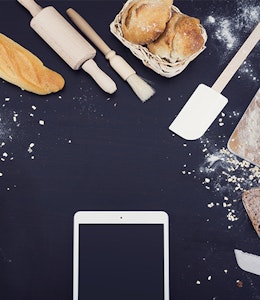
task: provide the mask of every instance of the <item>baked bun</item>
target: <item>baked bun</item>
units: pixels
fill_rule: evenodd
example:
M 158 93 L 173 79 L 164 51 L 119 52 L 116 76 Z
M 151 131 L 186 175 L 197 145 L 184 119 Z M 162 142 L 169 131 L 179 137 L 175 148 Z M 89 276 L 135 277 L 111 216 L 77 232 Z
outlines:
M 57 92 L 63 88 L 65 82 L 62 76 L 54 71 L 44 66 L 42 62 L 34 55 L 29 51 L 3 34 L 0 34 L 0 77 L 5 80 L 13 84 L 18 86 L 22 89 L 41 95 L 49 94 L 53 92 Z
M 136 0 L 131 2 L 127 8 L 122 16 L 122 29 L 123 37 L 130 42 L 135 44 L 144 45 L 148 44 L 152 42 L 158 38 L 164 31 L 166 27 L 166 24 L 169 20 L 171 16 L 171 7 L 174 0 Z
M 163 34 L 155 41 L 147 46 L 150 52 L 159 56 L 162 58 L 170 59 L 181 60 L 185 59 L 191 56 L 197 52 L 202 48 L 204 44 L 204 40 L 201 32 L 199 19 L 182 14 L 174 12 L 171 18 L 167 24 L 166 28 Z

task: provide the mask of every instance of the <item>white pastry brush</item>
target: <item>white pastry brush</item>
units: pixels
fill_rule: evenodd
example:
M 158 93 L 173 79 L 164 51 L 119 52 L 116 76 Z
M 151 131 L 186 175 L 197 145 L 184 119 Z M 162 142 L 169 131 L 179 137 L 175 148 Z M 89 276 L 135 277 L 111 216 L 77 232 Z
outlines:
M 108 46 L 94 30 L 87 22 L 84 18 L 79 15 L 76 11 L 71 8 L 67 9 L 67 14 L 76 25 L 93 43 L 105 56 L 107 60 L 109 60 L 110 64 L 115 71 L 121 76 L 123 80 L 127 81 L 133 90 L 140 99 L 140 100 L 144 102 L 154 95 L 155 92 L 153 88 L 149 85 L 141 78 L 137 75 L 134 69 L 120 56 Z

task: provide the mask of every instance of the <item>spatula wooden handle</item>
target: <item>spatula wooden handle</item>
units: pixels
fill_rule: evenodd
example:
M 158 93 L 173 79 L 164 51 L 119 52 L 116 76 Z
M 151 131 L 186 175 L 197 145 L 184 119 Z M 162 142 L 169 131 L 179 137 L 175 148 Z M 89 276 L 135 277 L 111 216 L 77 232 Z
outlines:
M 218 78 L 214 84 L 213 83 L 212 89 L 213 89 L 218 92 L 221 93 L 233 76 L 239 68 L 243 62 L 258 42 L 260 38 L 260 22 L 259 22 L 255 29 L 252 32 L 238 51 Z
M 42 9 L 43 8 L 39 5 L 33 0 L 16 0 L 29 11 L 34 18 Z

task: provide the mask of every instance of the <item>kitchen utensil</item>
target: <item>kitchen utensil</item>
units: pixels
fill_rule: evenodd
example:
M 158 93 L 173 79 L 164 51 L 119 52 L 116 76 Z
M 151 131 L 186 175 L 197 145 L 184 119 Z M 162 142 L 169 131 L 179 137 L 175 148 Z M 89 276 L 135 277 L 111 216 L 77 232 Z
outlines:
M 200 84 L 189 99 L 175 119 L 169 127 L 170 130 L 187 140 L 194 140 L 199 138 L 203 135 L 219 114 L 228 102 L 227 98 L 220 94 L 231 79 L 242 63 L 260 39 L 260 23 L 259 23 L 227 66 L 216 81 L 211 88 L 203 84 Z
M 259 256 L 241 251 L 242 250 L 235 249 L 234 251 L 238 266 L 243 270 L 257 275 L 260 275 L 260 256 Z
M 54 7 L 50 6 L 43 8 L 34 1 L 32 0 L 16 0 L 21 4 L 30 12 L 33 17 L 30 23 L 30 25 L 49 45 L 72 69 L 77 70 L 81 68 L 90 75 L 103 90 L 111 94 L 116 91 L 116 86 L 112 79 L 99 68 L 93 59 L 96 55 L 96 51 L 67 21 Z
M 237 125 L 228 142 L 228 148 L 231 152 L 245 160 L 260 167 L 260 89 L 259 89 L 246 110 L 244 114 Z
M 127 81 L 128 83 L 136 94 L 143 102 L 149 99 L 154 93 L 154 89 L 138 76 L 133 68 L 120 56 L 107 45 L 95 31 L 87 22 L 87 21 L 74 10 L 70 7 L 67 11 L 68 15 L 71 19 L 77 26 L 93 43 L 105 56 L 106 59 L 109 60 L 110 64 L 115 71 L 121 76 L 123 80 Z

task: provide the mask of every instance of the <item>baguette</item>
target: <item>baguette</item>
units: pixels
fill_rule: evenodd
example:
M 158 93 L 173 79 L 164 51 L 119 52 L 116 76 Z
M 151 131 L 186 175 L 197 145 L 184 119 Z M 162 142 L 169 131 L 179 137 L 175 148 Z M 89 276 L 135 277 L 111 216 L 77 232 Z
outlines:
M 65 82 L 62 76 L 56 72 L 48 68 L 43 65 L 42 61 L 29 51 L 14 41 L 3 34 L 0 33 L 0 77 L 5 80 L 19 87 L 24 90 L 40 95 L 44 95 L 57 92 L 64 87 Z
M 254 228 L 260 239 L 260 187 L 256 187 L 249 190 L 244 191 L 242 195 L 242 198 L 243 204 L 251 221 Z

